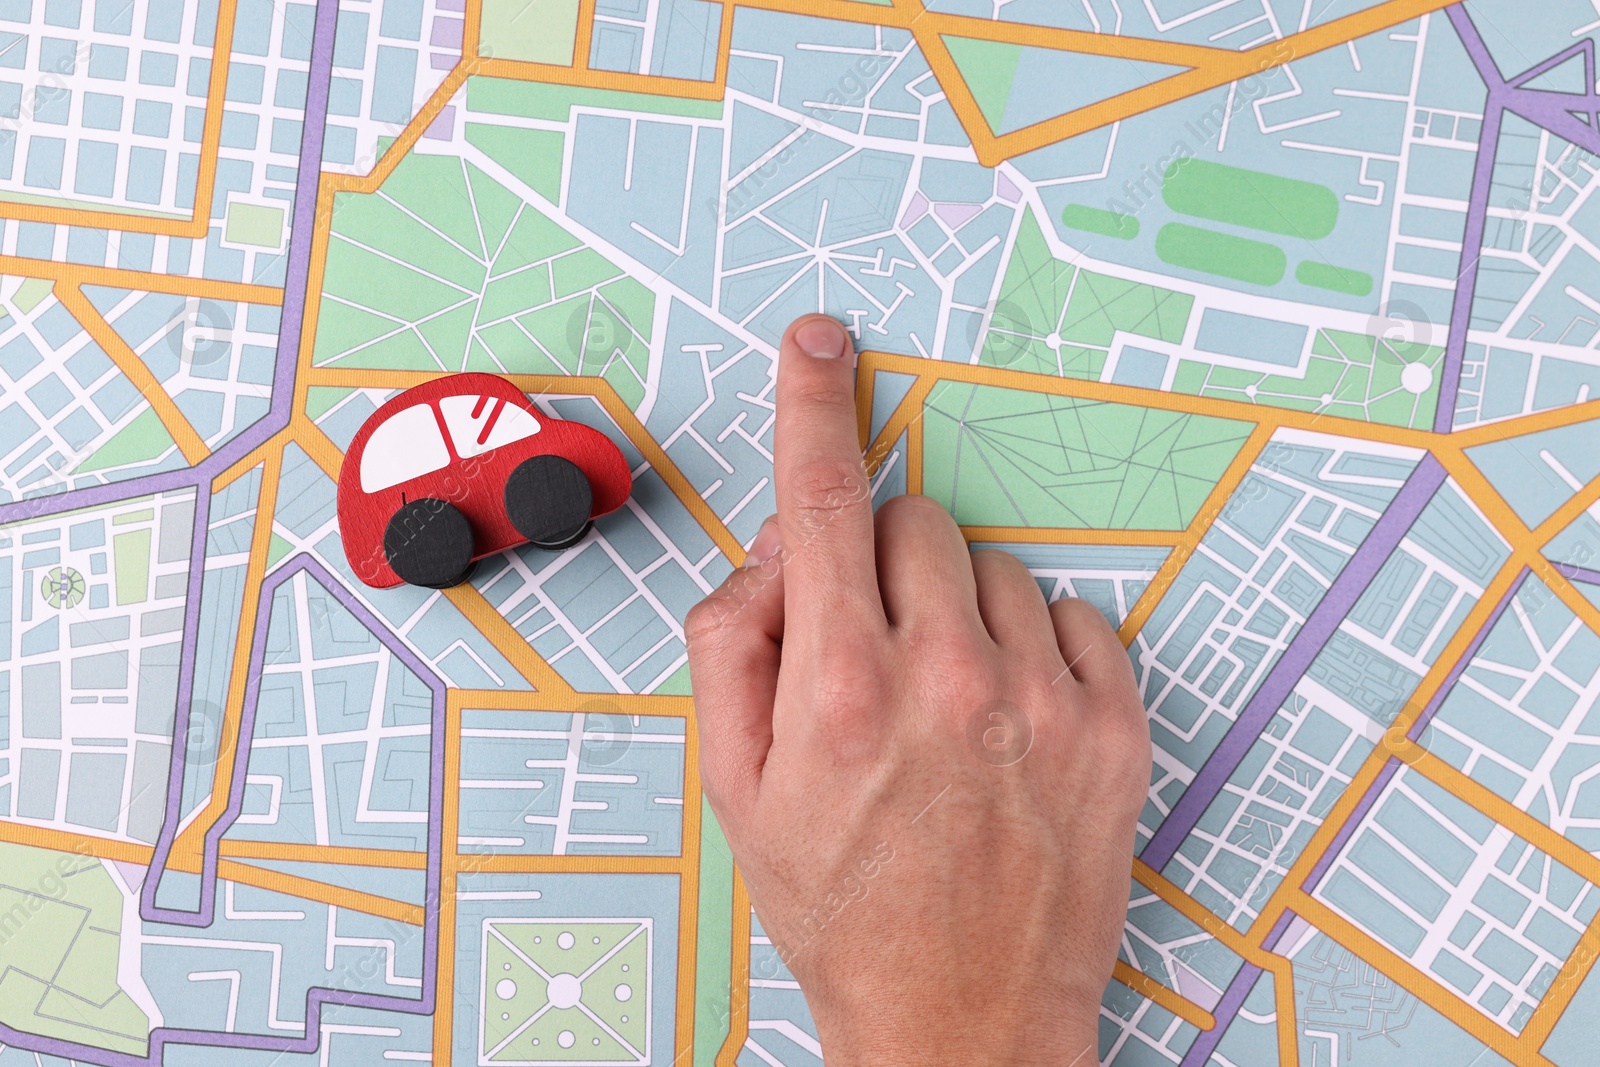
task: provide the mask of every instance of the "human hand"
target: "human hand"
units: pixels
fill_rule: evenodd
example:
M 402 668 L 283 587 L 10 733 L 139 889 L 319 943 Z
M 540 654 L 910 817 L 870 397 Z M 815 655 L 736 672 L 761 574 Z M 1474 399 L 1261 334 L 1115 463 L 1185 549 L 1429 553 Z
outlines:
M 687 627 L 703 784 L 765 929 L 806 993 L 829 1067 L 863 1064 L 1091 1064 L 1097 1061 L 1097 1016 L 1125 919 L 1135 824 L 1149 785 L 1149 727 L 1124 647 L 1096 608 L 1070 598 L 1048 606 L 1030 572 L 1006 552 L 970 552 L 949 513 L 927 497 L 899 497 L 875 513 L 857 439 L 852 348 L 843 329 L 830 318 L 808 315 L 786 332 L 779 361 L 775 463 L 778 515 L 763 525 L 743 566 L 690 614 Z

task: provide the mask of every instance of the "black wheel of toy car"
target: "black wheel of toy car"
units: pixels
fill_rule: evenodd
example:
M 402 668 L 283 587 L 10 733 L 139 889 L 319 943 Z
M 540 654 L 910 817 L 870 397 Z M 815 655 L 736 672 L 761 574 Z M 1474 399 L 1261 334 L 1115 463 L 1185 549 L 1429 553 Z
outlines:
M 582 470 L 568 459 L 550 455 L 540 455 L 526 460 L 513 471 L 505 484 L 504 497 L 508 518 L 521 535 L 537 547 L 548 549 L 563 549 L 581 539 L 588 530 L 593 503 L 592 488 Z
M 386 559 L 396 575 L 409 584 L 434 589 L 447 588 L 464 582 L 471 571 L 474 545 L 471 527 L 463 513 L 449 502 L 431 498 L 408 501 L 390 519 L 385 530 L 383 544 Z

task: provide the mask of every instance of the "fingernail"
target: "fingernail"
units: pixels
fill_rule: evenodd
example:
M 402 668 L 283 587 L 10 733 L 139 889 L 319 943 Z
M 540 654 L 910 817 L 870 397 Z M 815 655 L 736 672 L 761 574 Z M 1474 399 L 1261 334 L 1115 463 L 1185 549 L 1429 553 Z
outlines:
M 810 320 L 796 330 L 794 337 L 796 343 L 803 351 L 816 358 L 830 359 L 839 357 L 843 354 L 846 340 L 842 326 L 832 319 L 819 317 Z
M 781 548 L 781 531 L 774 515 L 766 519 L 747 552 L 745 567 L 758 566 L 767 562 L 775 556 Z

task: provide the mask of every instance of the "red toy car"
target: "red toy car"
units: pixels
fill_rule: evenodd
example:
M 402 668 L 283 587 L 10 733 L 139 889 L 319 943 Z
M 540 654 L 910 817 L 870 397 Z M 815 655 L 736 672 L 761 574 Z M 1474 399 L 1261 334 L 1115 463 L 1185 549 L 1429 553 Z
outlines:
M 356 434 L 341 468 L 337 501 L 338 519 L 347 559 L 363 582 L 379 589 L 405 583 L 441 589 L 466 581 L 475 560 L 526 542 L 556 550 L 581 540 L 593 519 L 620 507 L 631 491 L 631 474 L 622 452 L 606 435 L 587 426 L 544 416 L 514 384 L 493 374 L 465 373 L 440 377 L 396 395 L 371 416 Z

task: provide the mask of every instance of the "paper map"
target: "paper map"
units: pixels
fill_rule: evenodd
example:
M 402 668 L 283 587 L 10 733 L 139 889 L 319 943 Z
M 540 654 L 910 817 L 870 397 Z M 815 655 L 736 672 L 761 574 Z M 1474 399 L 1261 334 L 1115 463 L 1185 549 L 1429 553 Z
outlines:
M 1100 1016 L 1100 1060 L 1121 1067 L 1593 1065 L 1600 973 L 1600 112 L 1594 0 L 317 0 L 0 0 L 0 1065 L 678 1064 L 682 1067 L 807 1067 L 822 1051 L 802 996 L 753 915 L 700 789 L 682 621 L 732 569 L 772 507 L 774 345 L 798 313 L 836 314 L 860 343 L 859 412 L 876 498 L 921 491 L 949 505 L 973 543 L 1008 547 L 1052 596 L 1082 596 L 1114 620 L 1137 666 L 1156 746 L 1119 963 Z M 604 429 L 634 466 L 634 497 L 572 549 L 491 556 L 457 589 L 366 588 L 343 557 L 333 506 L 341 455 L 366 417 L 398 390 L 463 369 L 507 374 L 546 412 Z

